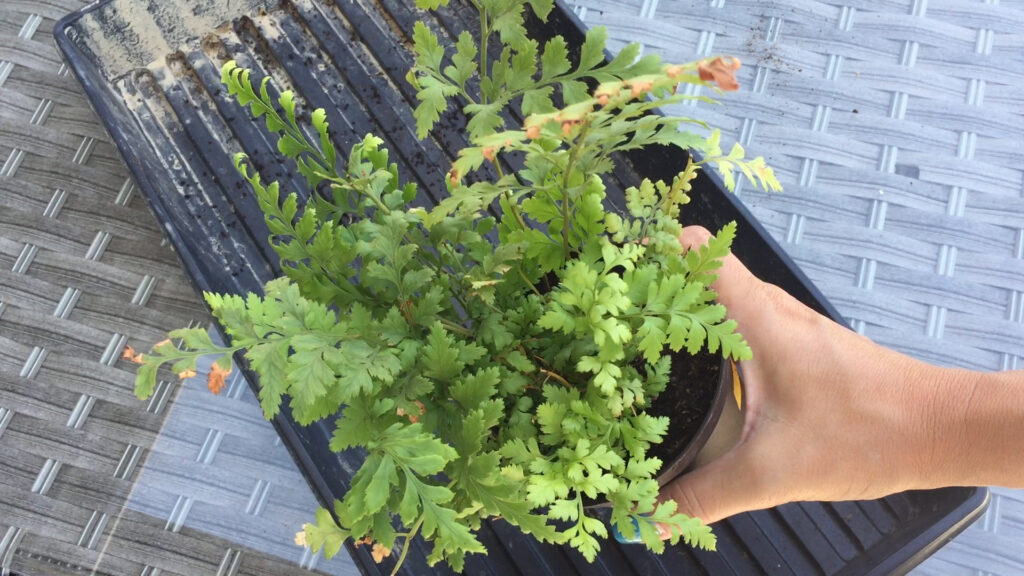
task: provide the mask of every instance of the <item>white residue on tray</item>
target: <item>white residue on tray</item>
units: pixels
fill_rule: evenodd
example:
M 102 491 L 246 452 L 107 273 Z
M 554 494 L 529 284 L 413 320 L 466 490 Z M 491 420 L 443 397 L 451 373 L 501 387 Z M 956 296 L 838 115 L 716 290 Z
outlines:
M 79 33 L 77 41 L 101 60 L 107 79 L 114 79 L 134 69 L 147 66 L 154 61 L 161 61 L 169 54 L 177 50 L 197 47 L 202 37 L 228 22 L 242 16 L 251 15 L 277 4 L 277 0 L 114 0 L 80 19 L 76 25 Z

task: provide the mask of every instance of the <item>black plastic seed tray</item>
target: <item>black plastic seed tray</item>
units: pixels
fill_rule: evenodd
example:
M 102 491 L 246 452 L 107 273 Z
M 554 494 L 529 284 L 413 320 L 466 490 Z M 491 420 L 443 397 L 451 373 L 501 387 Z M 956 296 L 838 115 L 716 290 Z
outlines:
M 233 153 L 245 150 L 266 178 L 280 179 L 283 187 L 302 190 L 294 165 L 279 162 L 270 136 L 229 98 L 219 82 L 221 64 L 231 58 L 297 93 L 306 110 L 325 107 L 338 150 L 343 150 L 370 131 L 385 139 L 404 177 L 419 183 L 420 202 L 431 205 L 444 190 L 443 176 L 458 149 L 465 144 L 465 117 L 449 110 L 430 140 L 417 141 L 411 111 L 415 93 L 403 79 L 412 59 L 410 51 L 413 23 L 421 20 L 449 41 L 464 29 L 474 30 L 476 14 L 458 2 L 432 16 L 416 10 L 405 0 L 295 0 L 279 5 L 267 0 L 217 0 L 134 3 L 127 0 L 103 0 L 58 22 L 56 39 L 199 290 L 241 293 L 256 290 L 279 272 L 256 201 L 231 164 Z M 486 523 L 480 535 L 491 554 L 470 556 L 465 573 L 477 575 L 561 575 L 754 574 L 843 575 L 903 573 L 911 568 L 977 518 L 987 504 L 988 492 L 975 487 L 904 493 L 872 502 L 802 503 L 738 516 L 715 525 L 720 552 L 706 553 L 679 546 L 658 557 L 639 547 L 606 542 L 597 561 L 591 565 L 570 549 L 539 544 L 502 521 Z M 701 176 L 686 217 L 712 229 L 734 219 L 740 224 L 736 251 L 759 276 L 778 285 L 820 311 L 839 319 L 833 308 L 741 204 L 723 191 L 719 180 Z M 356 454 L 335 455 L 329 451 L 330 425 L 298 426 L 285 412 L 273 421 L 320 500 L 326 504 L 345 492 L 362 456 Z M 665 149 L 624 156 L 611 186 L 620 190 L 644 177 L 669 178 L 686 161 L 682 151 Z M 583 25 L 560 3 L 546 23 L 534 22 L 532 33 L 542 39 L 561 33 L 574 47 L 582 44 Z M 402 574 L 445 574 L 450 570 L 425 565 L 427 546 L 420 541 L 411 552 Z M 348 549 L 367 574 L 384 574 L 365 549 Z

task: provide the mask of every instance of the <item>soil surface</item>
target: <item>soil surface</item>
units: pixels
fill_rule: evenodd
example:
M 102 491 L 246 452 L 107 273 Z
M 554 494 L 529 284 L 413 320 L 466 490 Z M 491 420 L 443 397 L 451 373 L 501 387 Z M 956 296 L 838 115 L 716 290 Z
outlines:
M 647 455 L 659 457 L 666 467 L 688 446 L 703 422 L 712 405 L 721 369 L 721 359 L 716 355 L 701 353 L 696 356 L 681 353 L 673 355 L 672 369 L 668 386 L 656 399 L 648 411 L 652 415 L 669 417 L 670 423 L 663 444 L 652 446 Z

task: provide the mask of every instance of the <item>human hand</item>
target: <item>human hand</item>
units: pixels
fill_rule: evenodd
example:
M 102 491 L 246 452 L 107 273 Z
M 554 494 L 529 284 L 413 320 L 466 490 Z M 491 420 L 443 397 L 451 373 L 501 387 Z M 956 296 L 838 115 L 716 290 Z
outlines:
M 663 487 L 660 498 L 677 500 L 681 511 L 710 523 L 735 514 L 796 501 L 833 501 L 877 498 L 903 490 L 939 486 L 951 479 L 936 472 L 937 435 L 934 414 L 945 411 L 951 395 L 934 393 L 934 382 L 943 380 L 950 391 L 962 388 L 963 375 L 937 368 L 884 348 L 818 314 L 779 289 L 755 278 L 735 256 L 728 256 L 713 287 L 753 349 L 753 359 L 743 363 L 745 423 L 739 443 L 723 456 Z M 687 227 L 680 238 L 687 249 L 705 244 L 711 233 L 700 227 Z

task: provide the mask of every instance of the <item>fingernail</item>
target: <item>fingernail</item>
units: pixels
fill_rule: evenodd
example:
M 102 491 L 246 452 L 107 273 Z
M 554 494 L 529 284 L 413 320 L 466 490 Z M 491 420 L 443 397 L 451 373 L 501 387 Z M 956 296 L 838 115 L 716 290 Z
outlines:
M 614 538 L 619 542 L 625 544 L 633 544 L 641 542 L 639 527 L 636 518 L 631 518 L 633 533 L 630 538 L 625 537 L 614 524 L 611 527 Z

